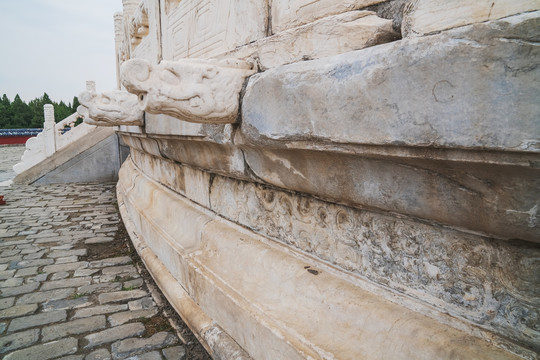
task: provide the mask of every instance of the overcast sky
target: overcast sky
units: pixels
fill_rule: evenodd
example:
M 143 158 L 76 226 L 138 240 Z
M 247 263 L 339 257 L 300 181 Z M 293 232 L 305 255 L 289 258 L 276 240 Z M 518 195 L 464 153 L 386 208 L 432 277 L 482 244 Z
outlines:
M 116 85 L 116 78 L 114 46 L 114 26 L 113 15 L 122 9 L 121 0 L 0 0 L 0 96 L 5 93 L 12 102 L 17 93 L 26 102 L 40 96 L 45 92 L 55 101 L 71 102 L 73 98 L 85 89 L 85 80 L 94 80 L 98 91 L 114 89 Z

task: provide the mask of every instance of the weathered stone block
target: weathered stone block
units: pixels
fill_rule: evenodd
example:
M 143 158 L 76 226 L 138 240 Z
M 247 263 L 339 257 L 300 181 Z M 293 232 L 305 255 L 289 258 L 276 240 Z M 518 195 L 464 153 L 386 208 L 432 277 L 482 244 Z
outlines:
M 255 59 L 263 70 L 286 64 L 336 55 L 355 50 L 361 49 L 395 40 L 399 37 L 392 28 L 392 21 L 381 18 L 371 11 L 354 11 L 321 19 L 312 23 L 284 31 L 237 49 L 228 55 L 246 59 L 247 58 Z
M 38 288 L 40 284 L 38 283 L 28 283 L 30 284 L 26 284 L 19 286 L 13 287 L 0 289 L 0 294 L 1 292 L 2 297 L 16 296 L 17 295 L 26 294 L 34 291 Z
M 148 338 L 144 339 L 132 338 L 121 340 L 112 344 L 111 349 L 112 354 L 115 359 L 121 359 L 129 356 L 138 354 L 165 347 L 177 343 L 177 338 L 171 334 L 166 332 L 159 332 Z
M 162 31 L 163 58 L 167 60 L 175 60 L 192 57 L 209 58 L 224 53 L 242 45 L 247 44 L 266 35 L 267 17 L 267 2 L 263 0 L 255 0 L 247 2 L 239 2 L 231 0 L 193 0 L 185 1 L 165 0 L 161 11 Z
M 537 67 L 530 67 L 530 58 L 540 56 L 540 51 L 534 43 L 540 36 L 539 13 L 535 12 L 486 23 L 473 25 L 432 36 L 390 43 L 330 58 L 281 67 L 251 77 L 243 100 L 242 113 L 242 131 L 247 138 L 260 144 L 283 143 L 294 141 L 328 142 L 373 145 L 483 149 L 514 151 L 536 151 L 535 141 L 540 137 L 538 94 L 540 73 Z
M 42 328 L 42 341 L 49 341 L 60 338 L 64 338 L 70 335 L 76 335 L 98 330 L 102 329 L 106 327 L 106 320 L 104 314 L 92 317 L 84 318 L 46 327 Z
M 108 293 L 104 293 L 99 295 L 99 300 L 100 304 L 106 304 L 112 302 L 116 302 L 130 300 L 135 299 L 146 296 L 148 294 L 142 290 L 132 290 L 130 291 L 120 291 Z
M 118 305 L 104 305 L 98 306 L 77 310 L 73 316 L 73 319 L 89 317 L 90 316 L 104 314 L 112 313 L 120 311 L 124 311 L 128 309 L 128 304 L 120 304 Z
M 27 347 L 37 342 L 39 339 L 40 329 L 32 329 L 25 331 L 19 332 L 9 335 L 0 337 L 0 354 L 12 351 L 20 348 Z
M 68 338 L 37 345 L 24 349 L 15 351 L 5 356 L 3 360 L 16 360 L 20 359 L 31 360 L 46 360 L 56 358 L 61 356 L 75 353 L 77 351 L 78 341 L 74 338 Z
M 35 304 L 30 304 L 26 305 L 17 305 L 0 311 L 0 319 L 5 319 L 18 317 L 34 313 L 37 309 L 39 307 Z
M 505 17 L 516 14 L 540 9 L 540 3 L 536 0 L 515 0 L 479 1 L 457 0 L 450 2 L 442 0 L 416 0 L 410 2 L 405 8 L 403 17 L 402 30 L 403 35 L 407 37 L 423 35 L 470 24 L 499 19 Z
M 274 34 L 294 27 L 309 23 L 324 17 L 362 8 L 385 1 L 383 0 L 342 0 L 338 1 L 332 0 L 276 0 L 271 2 L 271 10 L 272 18 L 271 29 Z
M 8 332 L 12 332 L 37 326 L 48 324 L 65 320 L 67 316 L 66 311 L 62 310 L 58 311 L 54 311 L 37 314 L 23 317 L 19 317 L 12 320 L 8 329 Z
M 88 285 L 92 282 L 92 277 L 77 277 L 79 278 L 61 279 L 63 280 L 49 281 L 44 283 L 41 288 L 42 291 L 70 287 L 78 287 Z
M 100 332 L 89 335 L 84 338 L 89 342 L 85 347 L 85 349 L 92 348 L 100 345 L 135 336 L 139 336 L 143 334 L 145 330 L 144 324 L 138 323 L 132 323 L 107 329 Z
M 331 58 L 277 68 L 251 78 L 244 98 L 242 131 L 235 140 L 254 146 L 244 150 L 246 162 L 258 178 L 277 186 L 309 193 L 335 201 L 380 209 L 432 220 L 508 239 L 518 238 L 534 242 L 540 240 L 540 224 L 535 214 L 538 210 L 537 195 L 540 188 L 538 172 L 534 165 L 538 160 L 536 147 L 540 140 L 540 109 L 536 94 L 540 92 L 540 70 L 530 66 L 530 55 L 540 53 L 534 41 L 540 37 L 537 12 L 448 31 L 442 34 L 383 45 Z M 320 176 L 322 172 L 332 174 L 332 181 Z M 517 38 L 523 41 L 507 41 L 506 38 Z M 305 151 L 310 148 L 324 151 Z M 512 193 L 502 189 L 516 189 Z
M 74 293 L 74 288 L 67 288 L 65 289 L 59 289 L 46 291 L 42 291 L 34 292 L 30 294 L 26 294 L 22 296 L 17 300 L 17 304 L 22 304 L 43 303 L 52 300 L 57 300 L 66 298 Z
M 143 318 L 148 318 L 153 316 L 157 314 L 157 308 L 152 308 L 154 309 L 133 310 L 122 312 L 117 313 L 113 314 L 108 317 L 108 321 L 111 326 L 116 326 L 121 325 L 134 319 Z

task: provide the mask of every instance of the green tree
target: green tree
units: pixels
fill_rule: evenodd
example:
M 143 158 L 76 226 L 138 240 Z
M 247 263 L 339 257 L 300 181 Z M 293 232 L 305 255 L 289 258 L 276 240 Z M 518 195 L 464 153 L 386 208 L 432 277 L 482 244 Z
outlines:
M 7 128 L 7 124 L 12 122 L 11 102 L 5 93 L 2 97 L 0 100 L 0 128 Z
M 76 96 L 74 96 L 72 104 L 72 111 L 73 113 L 77 112 L 77 108 L 80 104 L 78 100 L 78 97 Z
M 55 116 L 55 120 L 57 123 L 61 121 L 72 114 L 73 112 L 71 108 L 71 106 L 67 106 L 63 101 L 60 101 L 60 103 L 57 103 L 53 102 Z
M 11 122 L 7 124 L 7 128 L 24 128 L 29 127 L 32 119 L 32 111 L 30 107 L 23 101 L 21 99 L 18 94 L 17 94 L 11 104 L 11 108 L 12 114 Z

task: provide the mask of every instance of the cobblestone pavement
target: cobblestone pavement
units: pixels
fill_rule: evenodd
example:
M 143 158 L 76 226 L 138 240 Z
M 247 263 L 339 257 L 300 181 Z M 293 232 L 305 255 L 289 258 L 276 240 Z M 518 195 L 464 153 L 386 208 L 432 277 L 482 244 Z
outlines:
M 20 161 L 23 154 L 25 150 L 25 146 L 19 146 L 0 146 L 0 183 L 7 181 L 15 177 L 15 173 L 12 168 L 12 167 Z
M 128 359 L 152 360 L 209 359 L 208 355 L 185 326 L 170 309 L 151 281 L 129 243 L 116 207 L 114 184 L 60 184 L 62 185 L 20 186 L 2 188 L 7 204 L 0 207 L 0 359 L 43 360 L 52 359 L 79 360 Z

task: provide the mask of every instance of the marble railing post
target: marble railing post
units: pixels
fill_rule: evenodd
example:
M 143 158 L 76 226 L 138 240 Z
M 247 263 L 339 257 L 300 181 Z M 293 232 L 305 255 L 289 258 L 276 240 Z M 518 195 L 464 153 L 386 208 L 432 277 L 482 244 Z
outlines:
M 96 85 L 95 81 L 86 81 L 86 89 L 88 92 L 92 92 L 95 93 L 96 91 Z
M 45 155 L 48 157 L 54 154 L 56 150 L 56 142 L 55 125 L 54 112 L 54 108 L 52 104 L 44 104 L 44 129 L 43 129 L 45 148 Z
M 121 90 L 120 75 L 120 65 L 125 59 L 122 58 L 121 52 L 122 45 L 122 41 L 124 37 L 124 20 L 122 12 L 118 12 L 114 14 L 115 41 L 116 66 L 117 82 L 117 90 Z

